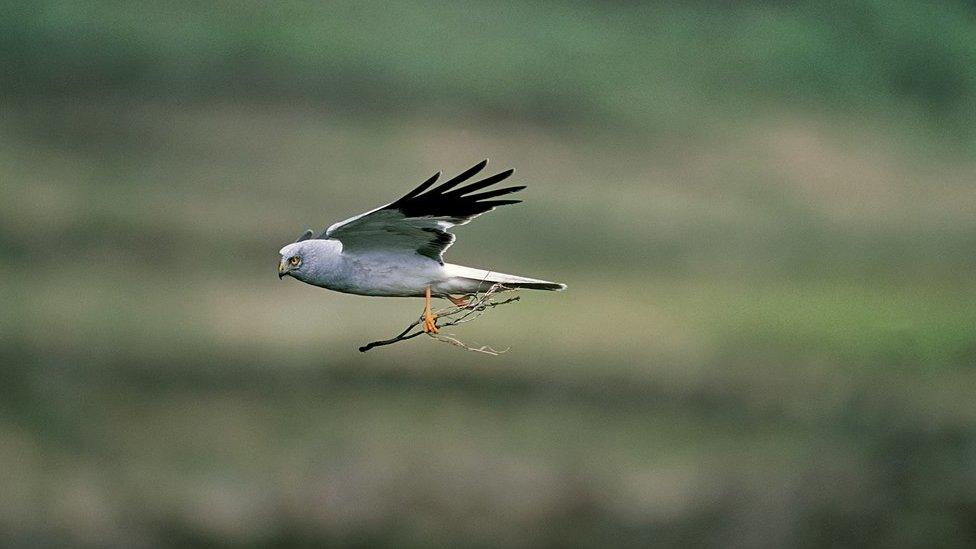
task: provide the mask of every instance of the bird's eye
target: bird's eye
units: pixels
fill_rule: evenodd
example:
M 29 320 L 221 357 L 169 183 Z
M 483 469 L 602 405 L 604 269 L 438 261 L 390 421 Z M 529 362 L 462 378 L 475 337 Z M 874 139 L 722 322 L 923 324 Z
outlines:
M 294 256 L 289 259 L 289 264 L 296 267 L 301 263 L 301 259 L 297 256 Z

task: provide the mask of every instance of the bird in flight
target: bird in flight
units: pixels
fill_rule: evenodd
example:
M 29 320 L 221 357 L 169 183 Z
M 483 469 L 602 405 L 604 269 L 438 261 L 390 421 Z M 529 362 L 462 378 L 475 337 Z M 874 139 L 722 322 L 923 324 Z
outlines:
M 496 198 L 520 191 L 526 187 L 520 186 L 483 190 L 509 177 L 515 171 L 510 169 L 458 187 L 482 171 L 488 163 L 487 159 L 431 189 L 441 174 L 437 173 L 394 202 L 332 225 L 315 238 L 309 229 L 295 241 L 280 249 L 279 278 L 290 276 L 306 283 L 340 292 L 370 296 L 397 297 L 425 297 L 422 331 L 437 334 L 436 318 L 431 308 L 431 296 L 445 298 L 460 307 L 468 304 L 468 298 L 496 284 L 506 287 L 559 291 L 566 288 L 563 284 L 447 263 L 443 259 L 443 254 L 455 241 L 455 235 L 447 231 L 499 206 L 518 203 L 522 201 Z

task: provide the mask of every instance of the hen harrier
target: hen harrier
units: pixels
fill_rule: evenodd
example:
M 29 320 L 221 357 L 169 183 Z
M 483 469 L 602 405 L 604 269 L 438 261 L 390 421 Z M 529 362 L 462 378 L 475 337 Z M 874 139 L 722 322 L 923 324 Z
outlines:
M 443 297 L 462 307 L 467 303 L 466 296 L 478 293 L 498 282 L 506 287 L 562 291 L 566 285 L 536 279 L 445 263 L 442 256 L 457 237 L 447 231 L 499 206 L 522 202 L 518 200 L 492 200 L 519 191 L 525 186 L 516 186 L 477 192 L 509 177 L 515 171 L 510 169 L 458 188 L 454 188 L 476 175 L 487 165 L 487 159 L 429 191 L 440 175 L 440 171 L 399 199 L 389 204 L 332 225 L 316 238 L 309 229 L 293 243 L 280 249 L 279 278 L 288 275 L 306 283 L 341 292 L 371 296 L 425 298 L 423 331 L 437 333 L 436 318 L 431 309 L 431 296 Z

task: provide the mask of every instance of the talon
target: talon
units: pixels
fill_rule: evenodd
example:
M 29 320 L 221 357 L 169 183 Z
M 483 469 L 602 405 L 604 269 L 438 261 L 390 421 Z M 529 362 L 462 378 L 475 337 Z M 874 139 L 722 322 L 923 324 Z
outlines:
M 423 316 L 423 325 L 422 329 L 424 333 L 430 333 L 437 334 L 439 330 L 436 325 L 437 316 L 431 311 L 431 293 L 429 285 L 425 291 L 425 304 Z
M 463 308 L 467 307 L 472 301 L 472 299 L 466 296 L 458 297 L 456 298 L 447 294 L 447 299 L 451 301 L 456 307 Z
M 438 334 L 439 330 L 436 325 L 436 315 L 432 315 L 428 317 L 425 317 L 423 325 L 423 330 L 425 333 L 429 333 Z

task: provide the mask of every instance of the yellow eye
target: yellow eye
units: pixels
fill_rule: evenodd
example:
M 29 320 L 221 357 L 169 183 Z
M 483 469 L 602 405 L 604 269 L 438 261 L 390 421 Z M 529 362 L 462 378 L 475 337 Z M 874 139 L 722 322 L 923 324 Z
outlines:
M 301 259 L 297 256 L 294 256 L 289 259 L 289 264 L 292 266 L 296 267 L 301 263 Z

